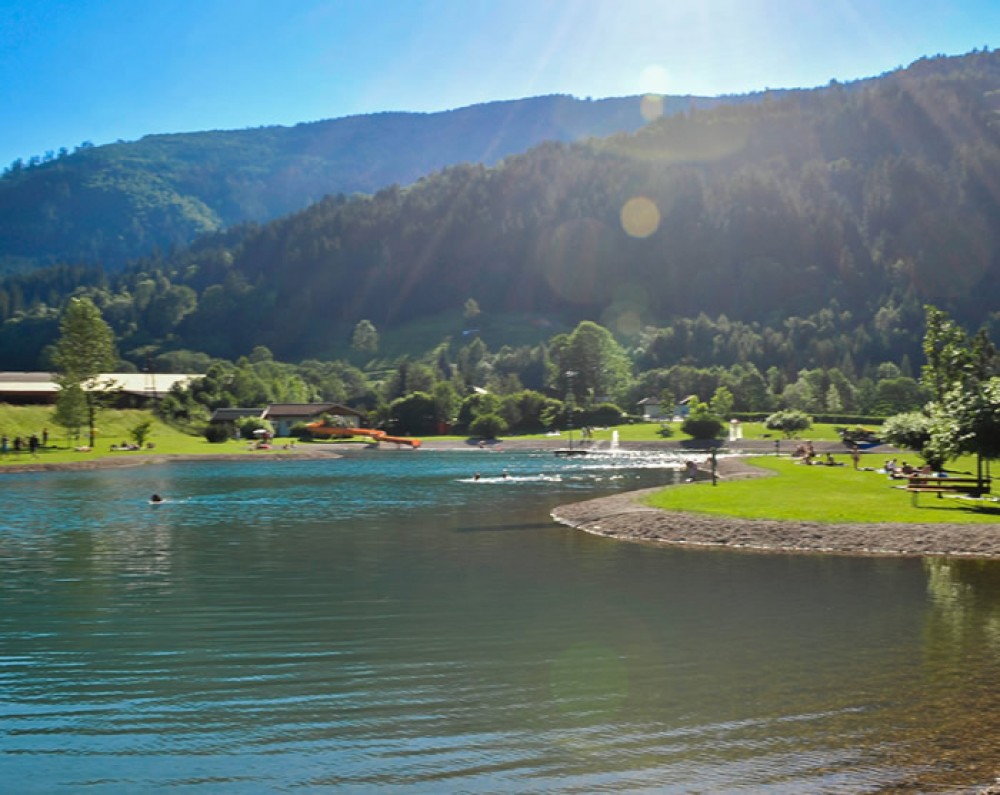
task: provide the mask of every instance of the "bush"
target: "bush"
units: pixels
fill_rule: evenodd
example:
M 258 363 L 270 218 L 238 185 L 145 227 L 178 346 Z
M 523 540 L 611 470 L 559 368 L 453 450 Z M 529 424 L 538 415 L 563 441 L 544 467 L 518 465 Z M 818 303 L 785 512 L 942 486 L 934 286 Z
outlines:
M 584 413 L 583 423 L 592 426 L 612 426 L 622 424 L 624 416 L 624 412 L 619 407 L 612 403 L 601 403 Z
M 812 426 L 812 419 L 802 411 L 791 409 L 772 413 L 765 421 L 765 427 L 770 430 L 779 430 L 786 438 L 790 438 L 796 433 L 806 430 Z
M 718 417 L 698 417 L 690 416 L 684 420 L 681 428 L 682 432 L 698 440 L 704 440 L 715 439 L 721 437 L 724 424 Z
M 895 415 L 887 419 L 882 427 L 881 437 L 887 442 L 895 446 L 912 450 L 918 453 L 936 470 L 942 469 L 945 463 L 944 457 L 937 452 L 931 443 L 932 439 L 933 420 L 921 412 L 907 412 Z
M 698 440 L 709 440 L 721 437 L 723 432 L 724 424 L 720 418 L 711 412 L 705 403 L 697 402 L 692 407 L 689 415 L 684 421 L 681 427 L 682 432 Z
M 145 446 L 147 440 L 152 431 L 153 423 L 153 419 L 146 419 L 139 422 L 128 430 L 131 438 L 137 446 L 141 448 Z
M 274 432 L 274 428 L 269 421 L 256 417 L 246 417 L 237 421 L 236 425 L 239 429 L 241 437 L 245 439 L 251 439 L 255 436 L 254 432 L 261 429 L 266 430 L 273 436 Z
M 479 437 L 483 439 L 494 439 L 499 435 L 507 431 L 507 423 L 498 414 L 487 413 L 477 417 L 469 424 L 469 431 L 471 435 Z
M 437 428 L 436 411 L 436 404 L 433 397 L 426 393 L 417 391 L 393 400 L 388 407 L 390 420 L 394 428 L 398 428 L 400 432 L 408 434 L 427 435 L 434 434 Z
M 455 426 L 455 431 L 459 433 L 467 432 L 473 435 L 472 424 L 475 419 L 480 416 L 499 413 L 500 407 L 500 399 L 495 395 L 478 393 L 466 397 L 461 404 Z
M 219 443 L 226 442 L 229 438 L 229 431 L 225 424 L 218 423 L 208 424 L 204 432 L 206 440 L 211 443 Z
M 291 427 L 289 431 L 290 436 L 305 441 L 311 440 L 314 437 L 306 422 L 298 422 Z
M 533 390 L 523 390 L 516 393 L 504 396 L 498 413 L 509 423 L 508 431 L 519 433 L 540 433 L 555 425 L 563 409 L 561 402 Z

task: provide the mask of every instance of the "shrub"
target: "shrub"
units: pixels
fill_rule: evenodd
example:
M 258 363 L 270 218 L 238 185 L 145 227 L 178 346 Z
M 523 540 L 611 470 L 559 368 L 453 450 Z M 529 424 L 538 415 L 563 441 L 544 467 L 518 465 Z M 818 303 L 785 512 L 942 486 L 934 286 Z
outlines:
M 471 435 L 479 437 L 483 439 L 494 439 L 507 430 L 507 423 L 497 414 L 488 413 L 477 416 L 469 425 L 469 431 Z
M 681 427 L 681 431 L 695 439 L 702 440 L 715 439 L 722 436 L 724 424 L 720 418 L 711 412 L 705 403 L 697 402 L 692 407 L 689 415 L 684 421 Z
M 152 431 L 153 423 L 152 419 L 146 419 L 139 422 L 129 429 L 130 436 L 137 446 L 144 447 L 148 438 Z
M 432 396 L 424 392 L 416 391 L 396 399 L 389 404 L 389 416 L 394 428 L 399 428 L 401 432 L 410 434 L 427 435 L 434 433 L 437 425 L 436 412 L 436 404 Z
M 221 443 L 229 440 L 229 432 L 226 426 L 220 423 L 212 423 L 207 426 L 204 432 L 206 440 L 211 443 Z
M 256 417 L 246 417 L 237 421 L 236 425 L 239 429 L 241 437 L 246 439 L 250 439 L 254 438 L 254 432 L 261 429 L 266 430 L 273 436 L 274 432 L 273 426 L 269 421 Z
M 624 416 L 623 411 L 615 404 L 606 402 L 600 404 L 585 412 L 583 419 L 583 423 L 587 425 L 608 426 L 612 426 L 622 424 Z
M 793 409 L 789 409 L 773 413 L 766 418 L 765 427 L 770 430 L 779 430 L 786 438 L 790 438 L 796 433 L 806 430 L 811 427 L 812 421 L 808 415 L 801 411 Z
M 473 433 L 471 425 L 476 418 L 483 415 L 496 414 L 500 411 L 500 401 L 497 395 L 478 393 L 466 397 L 461 404 L 455 426 L 455 430 L 460 433 L 465 432 Z
M 298 422 L 291 427 L 289 431 L 290 436 L 302 440 L 310 440 L 314 437 L 306 422 Z
M 714 439 L 718 438 L 722 435 L 723 423 L 718 417 L 696 417 L 690 416 L 683 421 L 681 431 L 695 439 L 702 440 Z
M 895 446 L 909 449 L 918 453 L 936 470 L 943 468 L 944 464 L 944 457 L 937 452 L 931 443 L 932 437 L 933 420 L 921 412 L 906 412 L 889 417 L 882 427 L 881 436 L 887 442 Z

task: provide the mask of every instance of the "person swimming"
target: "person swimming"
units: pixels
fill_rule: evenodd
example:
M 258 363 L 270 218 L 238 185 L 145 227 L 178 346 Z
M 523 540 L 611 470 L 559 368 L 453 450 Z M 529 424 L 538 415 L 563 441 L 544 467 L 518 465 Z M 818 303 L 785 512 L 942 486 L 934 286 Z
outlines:
M 152 504 L 156 504 L 164 502 L 164 498 L 157 493 L 155 493 L 150 497 L 149 502 Z

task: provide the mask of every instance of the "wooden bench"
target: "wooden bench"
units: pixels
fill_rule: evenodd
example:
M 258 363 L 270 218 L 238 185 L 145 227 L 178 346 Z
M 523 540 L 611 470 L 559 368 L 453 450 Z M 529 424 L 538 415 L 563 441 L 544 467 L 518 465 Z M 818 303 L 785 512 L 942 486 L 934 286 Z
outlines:
M 917 498 L 920 493 L 936 493 L 940 499 L 945 494 L 974 497 L 978 498 L 991 492 L 990 480 L 973 477 L 944 477 L 916 474 L 908 477 L 906 484 L 899 487 L 912 494 L 913 506 L 917 506 Z

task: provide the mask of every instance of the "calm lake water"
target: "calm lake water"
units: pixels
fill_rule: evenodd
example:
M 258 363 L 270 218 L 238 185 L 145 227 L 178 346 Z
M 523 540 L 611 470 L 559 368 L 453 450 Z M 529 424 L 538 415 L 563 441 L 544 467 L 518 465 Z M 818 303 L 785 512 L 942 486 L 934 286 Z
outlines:
M 0 789 L 13 792 L 149 792 L 230 793 L 292 791 L 740 793 L 970 792 L 997 772 L 1000 719 L 1000 568 L 993 563 L 680 551 L 597 538 L 553 524 L 547 514 L 556 505 L 613 491 L 671 482 L 676 472 L 662 459 L 627 456 L 565 460 L 546 453 L 404 451 L 318 461 L 199 462 L 115 471 L 6 475 L 0 482 Z M 154 490 L 169 496 L 164 506 L 146 504 Z

